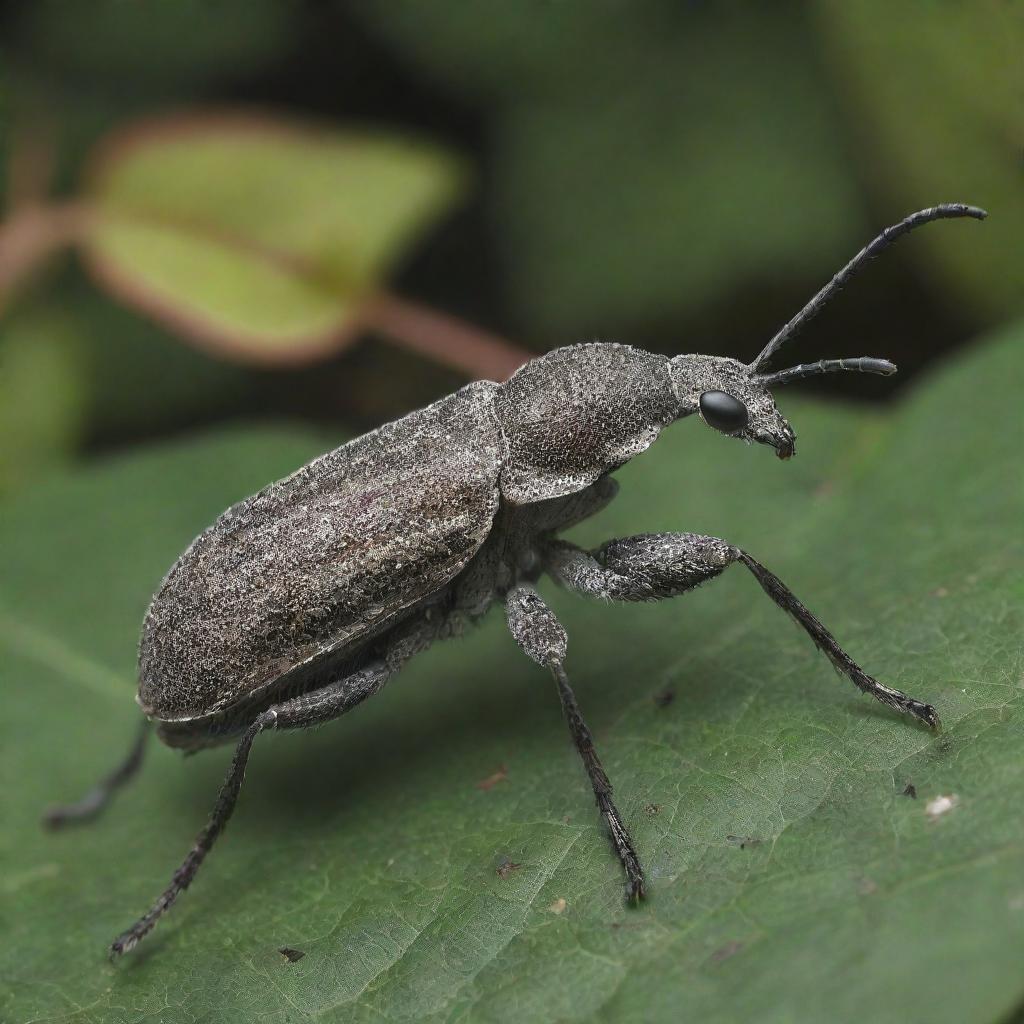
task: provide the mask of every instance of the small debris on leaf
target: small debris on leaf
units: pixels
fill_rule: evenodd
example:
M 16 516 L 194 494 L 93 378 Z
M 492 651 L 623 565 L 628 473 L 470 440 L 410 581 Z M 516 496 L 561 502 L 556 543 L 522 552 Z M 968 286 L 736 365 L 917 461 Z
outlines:
M 656 815 L 660 811 L 662 804 L 646 803 L 643 810 L 650 816 Z
M 944 598 L 948 596 L 949 592 L 947 588 L 941 585 L 932 592 L 932 596 L 939 598 Z
M 513 862 L 507 858 L 499 864 L 496 870 L 496 874 L 503 880 L 507 879 L 511 873 L 521 867 L 521 863 Z
M 567 903 L 565 899 L 560 897 L 553 901 L 546 909 L 550 912 L 559 915 L 563 913 L 567 906 Z
M 735 846 L 742 850 L 750 846 L 754 846 L 759 844 L 763 841 L 756 837 L 728 835 L 726 838 L 727 842 Z
M 909 797 L 913 799 L 917 799 L 917 790 L 913 783 L 908 782 L 903 790 L 901 795 Z
M 655 704 L 658 708 L 664 708 L 670 705 L 675 700 L 675 691 L 671 688 L 666 688 L 654 695 L 653 700 Z
M 501 764 L 496 772 L 476 783 L 476 787 L 482 791 L 488 791 L 501 782 L 507 780 L 508 774 L 506 765 Z
M 941 795 L 929 801 L 926 805 L 926 813 L 931 821 L 935 821 L 953 809 L 959 803 L 959 797 L 955 794 L 949 795 Z
M 728 959 L 733 956 L 743 948 L 743 943 L 735 940 L 729 942 L 712 953 L 709 959 L 710 963 L 718 963 Z
M 278 947 L 278 952 L 290 963 L 294 963 L 306 956 L 304 952 L 287 946 Z
M 863 896 L 871 895 L 877 891 L 878 887 L 876 883 L 871 878 L 863 877 L 858 884 L 858 893 Z

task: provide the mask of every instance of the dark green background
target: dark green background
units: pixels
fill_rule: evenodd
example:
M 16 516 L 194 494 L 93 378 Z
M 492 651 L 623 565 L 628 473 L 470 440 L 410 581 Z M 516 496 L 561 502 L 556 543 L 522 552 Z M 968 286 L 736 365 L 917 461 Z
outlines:
M 0 324 L 0 1014 L 2 1022 L 447 1021 L 998 1022 L 1024 1003 L 1024 851 L 1021 690 L 1024 379 L 1020 61 L 1024 17 L 1020 3 L 758 3 L 256 0 L 0 3 L 0 155 L 6 168 L 21 123 L 47 124 L 55 146 L 57 196 L 75 196 L 88 157 L 106 133 L 165 111 L 251 104 L 286 118 L 315 116 L 342 133 L 364 124 L 425 136 L 461 159 L 473 177 L 458 206 L 403 255 L 389 282 L 398 293 L 470 320 L 535 351 L 599 336 L 667 352 L 712 351 L 748 358 L 869 236 L 912 210 L 945 200 L 986 206 L 988 222 L 930 225 L 877 260 L 789 349 L 785 361 L 865 354 L 894 358 L 902 372 L 892 380 L 836 374 L 779 392 L 800 439 L 800 457 L 787 464 L 686 422 L 622 472 L 623 494 L 579 539 L 670 528 L 713 533 L 745 547 L 787 581 L 871 673 L 936 704 L 947 728 L 939 738 L 896 719 L 839 679 L 739 567 L 700 593 L 656 607 L 605 608 L 544 587 L 570 632 L 570 671 L 650 875 L 651 900 L 631 912 L 548 679 L 515 650 L 498 614 L 467 638 L 429 652 L 355 716 L 312 733 L 259 739 L 236 818 L 191 891 L 135 956 L 110 967 L 103 949 L 155 896 L 206 816 L 229 751 L 186 760 L 155 748 L 140 780 L 96 827 L 49 836 L 37 824 L 45 805 L 77 795 L 113 762 L 132 735 L 136 632 L 151 592 L 178 552 L 227 505 L 340 440 L 454 389 L 463 377 L 373 336 L 309 369 L 259 369 L 214 359 L 98 290 L 72 258 L 59 261 L 6 308 Z M 950 813 L 930 821 L 929 800 L 955 794 Z M 485 792 L 476 785 L 505 765 L 508 777 Z M 283 944 L 306 953 L 292 965 L 276 952 Z

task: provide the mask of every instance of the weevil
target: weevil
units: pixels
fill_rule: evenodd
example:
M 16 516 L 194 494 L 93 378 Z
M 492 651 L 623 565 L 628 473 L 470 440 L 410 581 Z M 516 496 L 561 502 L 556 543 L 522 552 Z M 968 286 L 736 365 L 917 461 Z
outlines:
M 504 383 L 480 381 L 327 453 L 232 507 L 193 541 L 164 578 L 145 615 L 139 648 L 139 703 L 146 719 L 127 759 L 81 801 L 48 812 L 51 826 L 92 817 L 139 767 L 150 722 L 163 743 L 186 752 L 235 741 L 234 756 L 206 826 L 154 905 L 110 945 L 112 958 L 133 949 L 186 889 L 234 811 L 252 744 L 265 729 L 302 729 L 338 718 L 378 691 L 413 655 L 475 623 L 496 603 L 502 604 L 513 639 L 527 656 L 551 673 L 569 729 L 625 875 L 627 900 L 645 896 L 645 874 L 566 673 L 567 634 L 534 586 L 543 574 L 583 596 L 616 601 L 654 601 L 682 595 L 738 563 L 748 568 L 767 595 L 800 625 L 841 674 L 882 703 L 938 730 L 936 709 L 869 676 L 781 581 L 745 551 L 723 539 L 683 532 L 638 534 L 585 550 L 559 537 L 564 530 L 603 509 L 617 493 L 613 472 L 647 448 L 674 421 L 693 416 L 724 435 L 769 446 L 783 460 L 795 453 L 795 432 L 774 404 L 774 386 L 838 370 L 891 375 L 897 368 L 887 360 L 868 357 L 826 359 L 773 372 L 767 367 L 774 354 L 871 258 L 917 226 L 942 218 L 985 218 L 985 210 L 962 204 L 945 204 L 916 212 L 877 236 L 779 330 L 751 363 L 710 355 L 663 356 L 618 343 L 589 343 L 560 348 L 528 361 Z

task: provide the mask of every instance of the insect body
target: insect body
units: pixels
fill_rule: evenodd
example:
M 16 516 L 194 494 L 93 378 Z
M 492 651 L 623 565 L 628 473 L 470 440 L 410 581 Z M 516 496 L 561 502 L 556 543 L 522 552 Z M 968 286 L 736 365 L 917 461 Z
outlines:
M 920 211 L 880 235 L 775 336 L 751 364 L 706 355 L 659 356 L 624 345 L 595 343 L 561 348 L 530 361 L 503 384 L 482 381 L 336 449 L 229 509 L 187 549 L 163 580 L 145 618 L 140 646 L 138 701 L 164 743 L 187 751 L 234 740 L 235 756 L 208 823 L 154 906 L 112 944 L 112 956 L 133 949 L 189 884 L 233 811 L 252 743 L 265 728 L 302 728 L 337 718 L 376 692 L 405 662 L 437 640 L 456 634 L 500 601 L 515 641 L 528 656 L 551 672 L 572 735 L 626 876 L 628 899 L 644 896 L 644 873 L 566 675 L 567 634 L 532 585 L 543 573 L 586 596 L 625 601 L 657 600 L 683 594 L 738 562 L 750 570 L 769 597 L 800 624 L 841 673 L 882 702 L 937 729 L 936 709 L 875 680 L 859 667 L 821 624 L 770 571 L 724 539 L 686 533 L 644 534 L 617 539 L 589 552 L 558 538 L 561 531 L 606 506 L 618 489 L 610 474 L 653 443 L 665 426 L 693 414 L 724 434 L 769 446 L 784 460 L 795 451 L 795 433 L 776 407 L 770 388 L 793 379 L 840 370 L 892 374 L 893 364 L 874 358 L 826 360 L 773 373 L 765 369 L 775 351 L 870 257 L 916 225 L 944 217 L 985 217 L 978 208 L 951 204 Z M 124 764 L 81 802 L 49 813 L 52 825 L 94 814 L 139 764 L 144 736 Z

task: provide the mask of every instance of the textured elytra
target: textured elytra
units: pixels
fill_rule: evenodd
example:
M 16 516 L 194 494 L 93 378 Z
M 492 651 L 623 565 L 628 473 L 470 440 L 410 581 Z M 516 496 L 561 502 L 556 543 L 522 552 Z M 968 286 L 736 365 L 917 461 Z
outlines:
M 652 876 L 650 903 L 638 912 L 618 906 L 617 867 L 606 849 L 545 673 L 513 648 L 496 608 L 486 629 L 408 666 L 389 697 L 332 728 L 258 742 L 225 849 L 216 851 L 143 960 L 107 970 L 98 947 L 185 850 L 227 750 L 183 764 L 162 750 L 99 826 L 56 837 L 36 828 L 39 808 L 92 780 L 131 739 L 131 708 L 125 705 L 133 608 L 179 549 L 184 478 L 188 506 L 220 506 L 303 463 L 322 440 L 283 429 L 225 431 L 93 463 L 16 496 L 0 518 L 5 716 L 0 775 L 19 784 L 5 787 L 5 943 L 0 1020 L 111 1024 L 145 1017 L 251 1024 L 255 1005 L 263 1017 L 342 1024 L 514 1019 L 526 991 L 531 1020 L 614 1019 L 621 1024 L 728 1023 L 776 1008 L 796 1024 L 895 1019 L 947 1024 L 1003 1019 L 1021 1001 L 1023 824 L 1014 802 L 1024 787 L 1020 578 L 1024 571 L 1019 451 L 1012 433 L 948 415 L 964 394 L 982 394 L 1011 409 L 1024 337 L 1019 330 L 975 346 L 884 411 L 785 396 L 807 445 L 790 465 L 701 436 L 696 419 L 680 425 L 622 473 L 620 497 L 577 538 L 591 545 L 636 530 L 708 524 L 800 577 L 800 590 L 865 660 L 941 698 L 950 749 L 849 693 L 749 582 L 725 579 L 677 601 L 628 611 L 587 605 L 542 583 L 570 631 L 569 670 Z M 58 663 L 22 649 L 13 628 L 20 621 L 78 660 Z M 925 803 L 955 792 L 961 803 L 937 823 L 927 820 Z M 907 985 L 935 974 L 986 979 L 982 985 Z M 284 942 L 307 952 L 297 975 L 275 950 Z M 524 864 L 505 880 L 495 876 L 495 849 Z M 483 794 L 472 785 L 505 763 L 510 775 Z M 92 611 L 97 579 L 105 580 L 105 614 Z M 650 699 L 671 685 L 677 700 L 661 710 Z M 58 754 L 31 772 L 42 750 Z M 83 676 L 84 661 L 109 679 Z M 112 506 L 122 535 L 110 539 Z M 745 945 L 723 961 L 710 953 Z M 911 779 L 919 798 L 899 795 Z M 823 479 L 835 485 L 808 501 Z
M 403 609 L 442 587 L 467 563 L 486 538 L 498 504 L 497 481 L 504 450 L 493 411 L 496 383 L 479 382 L 315 459 L 295 473 L 231 507 L 187 549 L 165 578 L 146 615 L 140 645 L 140 702 L 147 713 L 165 722 L 209 715 L 274 684 L 284 673 L 385 627 Z

